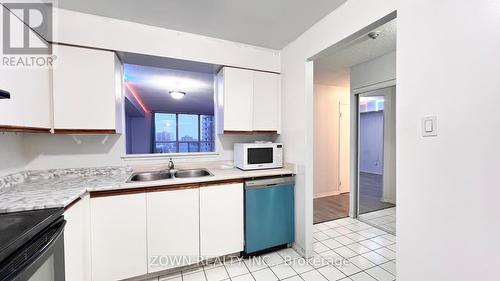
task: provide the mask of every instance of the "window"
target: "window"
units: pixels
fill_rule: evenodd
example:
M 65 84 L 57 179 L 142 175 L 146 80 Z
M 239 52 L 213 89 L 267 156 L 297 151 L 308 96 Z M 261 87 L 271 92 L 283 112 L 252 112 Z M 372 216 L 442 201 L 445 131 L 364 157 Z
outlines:
M 150 154 L 173 154 L 178 153 L 185 154 L 203 152 L 215 152 L 216 148 L 214 89 L 215 74 L 208 70 L 215 70 L 219 68 L 214 65 L 210 66 L 204 63 L 189 62 L 188 61 L 170 59 L 161 60 L 166 65 L 171 65 L 175 68 L 162 68 L 145 65 L 125 63 L 124 68 L 125 145 L 125 149 L 127 156 L 139 155 L 139 157 L 146 157 Z M 157 57 L 145 56 L 141 58 L 148 62 L 157 61 Z M 172 95 L 176 92 L 182 92 L 182 95 Z M 198 72 L 201 68 L 204 72 Z
M 177 153 L 200 152 L 215 152 L 215 128 L 213 115 L 189 114 L 154 113 L 154 142 L 155 153 Z

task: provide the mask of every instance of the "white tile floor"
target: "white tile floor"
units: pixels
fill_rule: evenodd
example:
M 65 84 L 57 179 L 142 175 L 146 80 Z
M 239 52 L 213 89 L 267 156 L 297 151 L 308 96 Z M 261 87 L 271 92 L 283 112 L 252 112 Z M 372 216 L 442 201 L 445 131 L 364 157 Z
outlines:
M 278 280 L 295 281 L 305 281 L 346 280 L 363 281 L 369 280 L 388 281 L 396 280 L 396 237 L 370 225 L 351 218 L 346 218 L 314 225 L 313 230 L 315 256 L 308 260 L 302 258 L 292 249 L 284 249 L 261 256 L 262 260 L 251 260 L 245 259 L 243 262 L 207 265 L 165 276 L 147 280 L 172 281 L 212 281 L 221 280 L 244 281 L 274 281 Z
M 362 221 L 366 222 L 371 225 L 373 225 L 386 230 L 391 233 L 396 233 L 396 207 L 392 207 L 394 208 L 389 208 L 381 210 L 363 214 L 359 216 Z

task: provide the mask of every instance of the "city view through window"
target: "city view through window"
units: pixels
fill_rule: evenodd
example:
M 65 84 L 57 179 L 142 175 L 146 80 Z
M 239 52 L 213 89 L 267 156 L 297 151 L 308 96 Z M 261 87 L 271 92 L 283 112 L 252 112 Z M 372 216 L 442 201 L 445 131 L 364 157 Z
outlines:
M 154 153 L 175 153 L 198 152 L 215 152 L 215 128 L 213 115 L 191 114 L 159 113 L 154 113 Z

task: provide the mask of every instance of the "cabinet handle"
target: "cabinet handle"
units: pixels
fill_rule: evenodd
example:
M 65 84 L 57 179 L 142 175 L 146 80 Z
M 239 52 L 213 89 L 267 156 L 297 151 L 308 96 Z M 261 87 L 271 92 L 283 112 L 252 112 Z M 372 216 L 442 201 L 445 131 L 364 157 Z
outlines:
M 10 99 L 10 93 L 8 91 L 0 90 L 0 99 Z

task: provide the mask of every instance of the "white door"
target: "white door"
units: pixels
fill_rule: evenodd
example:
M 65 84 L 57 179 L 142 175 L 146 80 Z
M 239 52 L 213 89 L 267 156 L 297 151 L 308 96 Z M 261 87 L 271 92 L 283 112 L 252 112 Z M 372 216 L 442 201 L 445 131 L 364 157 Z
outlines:
M 119 195 L 104 197 L 91 198 L 91 219 L 92 281 L 100 281 L 119 280 L 145 274 L 147 273 L 146 222 L 146 193 L 139 193 L 137 194 Z
M 254 95 L 253 100 L 254 104 L 253 106 L 254 110 L 253 115 L 253 130 L 258 131 L 278 131 L 280 110 L 279 100 L 280 94 L 280 74 L 261 72 L 254 71 Z
M 223 115 L 224 120 L 223 125 L 224 131 L 253 131 L 253 71 L 235 68 L 225 67 L 223 70 L 223 94 L 224 98 Z
M 340 193 L 345 193 L 350 191 L 349 186 L 350 162 L 349 160 L 350 158 L 350 105 L 340 103 L 339 108 L 340 108 L 339 131 L 339 161 L 338 165 L 339 169 L 339 187 Z
M 149 273 L 190 264 L 196 263 L 199 256 L 199 188 L 193 188 L 187 189 L 153 192 L 147 192 L 147 221 L 148 229 L 147 233 L 148 241 L 148 271 Z
M 200 223 L 201 257 L 217 257 L 242 251 L 244 246 L 244 234 L 243 183 L 235 183 L 231 184 L 226 184 L 203 186 L 200 189 Z

